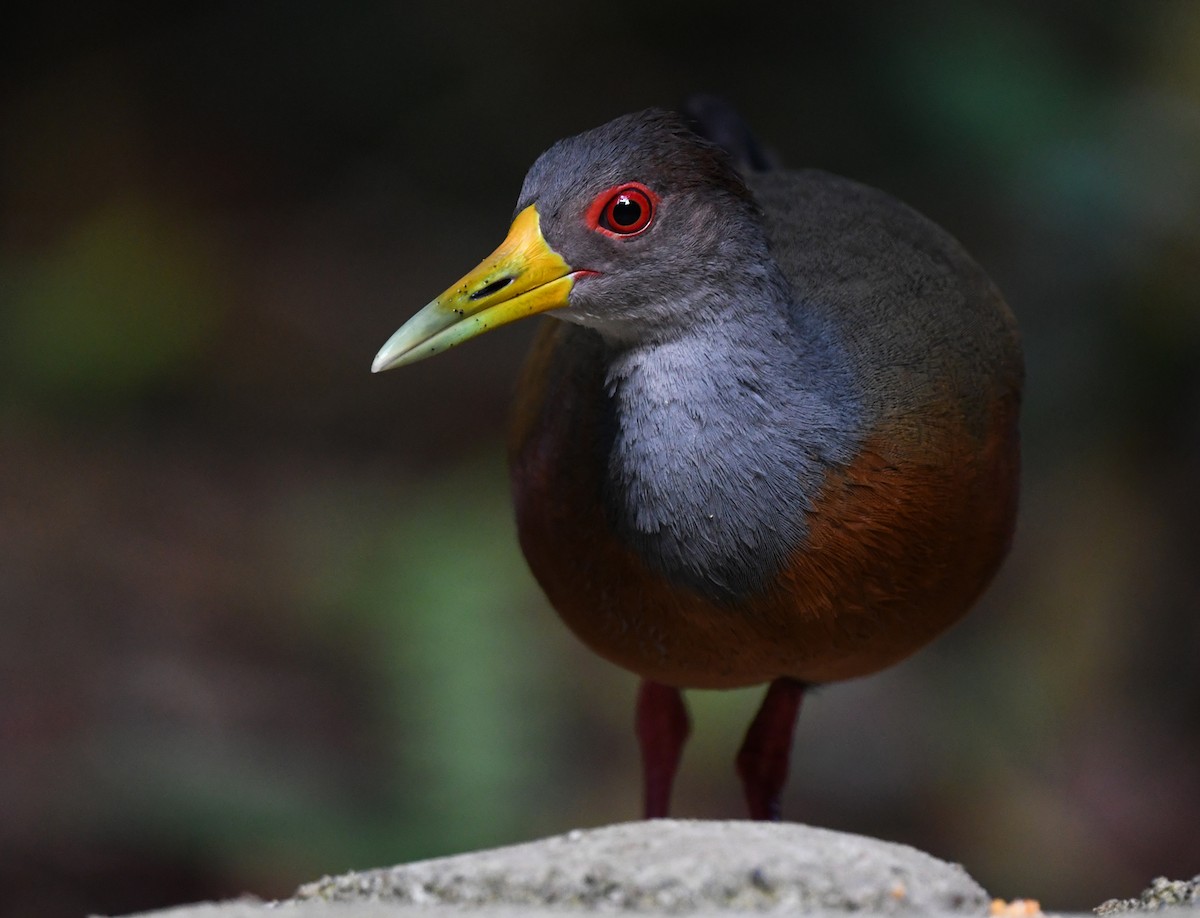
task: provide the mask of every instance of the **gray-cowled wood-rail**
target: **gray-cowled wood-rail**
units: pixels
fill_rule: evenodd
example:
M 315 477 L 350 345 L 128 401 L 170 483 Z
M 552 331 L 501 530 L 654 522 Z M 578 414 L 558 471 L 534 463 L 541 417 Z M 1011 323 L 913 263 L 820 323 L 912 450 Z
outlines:
M 548 315 L 521 375 L 510 443 L 511 478 L 520 544 L 534 574 L 561 618 L 590 649 L 641 677 L 635 724 L 643 760 L 646 816 L 664 816 L 689 724 L 680 689 L 770 685 L 736 758 L 751 816 L 777 819 L 796 717 L 806 687 L 871 674 L 908 656 L 963 616 L 990 580 L 1009 547 L 1017 504 L 1022 354 L 1014 318 L 988 277 L 950 234 L 881 191 L 820 171 L 755 170 L 757 150 L 732 112 L 712 105 L 696 124 L 666 110 L 643 110 L 552 145 L 528 171 L 507 238 L 493 254 L 397 330 L 375 358 L 376 372 L 417 361 L 501 325 L 542 312 Z

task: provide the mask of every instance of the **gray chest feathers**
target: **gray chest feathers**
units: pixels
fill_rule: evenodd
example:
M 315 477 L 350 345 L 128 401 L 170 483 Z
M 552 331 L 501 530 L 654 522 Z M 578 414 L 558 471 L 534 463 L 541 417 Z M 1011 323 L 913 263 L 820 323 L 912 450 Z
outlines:
M 611 360 L 606 379 L 613 413 L 604 498 L 608 515 L 619 535 L 653 570 L 714 600 L 732 603 L 760 592 L 807 536 L 807 517 L 831 467 L 849 463 L 859 442 L 860 413 L 840 348 L 818 328 L 797 336 L 789 330 L 721 328 L 654 347 L 623 352 Z

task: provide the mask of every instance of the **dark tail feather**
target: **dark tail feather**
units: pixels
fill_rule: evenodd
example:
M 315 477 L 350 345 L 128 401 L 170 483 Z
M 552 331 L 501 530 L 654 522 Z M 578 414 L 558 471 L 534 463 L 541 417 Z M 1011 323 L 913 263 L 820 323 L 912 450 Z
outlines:
M 775 159 L 761 147 L 744 121 L 731 104 L 719 97 L 707 94 L 696 94 L 689 97 L 682 106 L 682 113 L 693 130 L 703 137 L 727 150 L 741 169 L 753 172 L 769 171 L 778 167 Z

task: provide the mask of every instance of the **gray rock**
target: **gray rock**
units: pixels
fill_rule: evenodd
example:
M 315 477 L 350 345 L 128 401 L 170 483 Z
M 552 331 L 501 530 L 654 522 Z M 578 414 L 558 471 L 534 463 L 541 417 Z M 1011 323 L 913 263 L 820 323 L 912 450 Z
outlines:
M 1095 913 L 1101 916 L 1141 911 L 1158 911 L 1175 906 L 1189 906 L 1200 915 L 1200 874 L 1188 881 L 1172 881 L 1163 876 L 1153 880 L 1151 886 L 1144 890 L 1137 899 L 1110 899 L 1096 908 Z
M 249 899 L 223 903 L 206 903 L 146 914 L 144 918 L 429 918 L 433 915 L 497 918 L 575 918 L 583 911 L 686 915 L 690 918 L 719 918 L 746 913 L 783 913 L 830 918 L 918 915 L 945 918 L 987 914 L 989 902 L 983 890 L 960 868 L 903 845 L 793 824 L 670 821 L 663 820 L 587 830 L 526 844 L 325 879 L 303 886 L 294 899 L 267 903 Z M 1158 880 L 1137 899 L 1111 900 L 1096 910 L 1105 913 L 1167 909 L 1171 914 L 1200 916 L 1200 879 L 1186 881 Z
M 878 914 L 987 913 L 987 893 L 959 867 L 903 845 L 795 824 L 657 820 L 574 832 L 541 841 L 325 879 L 301 887 L 296 899 L 341 902 L 394 902 L 421 906 L 450 905 L 474 909 L 503 906 L 533 909 L 654 912 L 664 914 L 763 912 L 812 913 L 857 911 Z

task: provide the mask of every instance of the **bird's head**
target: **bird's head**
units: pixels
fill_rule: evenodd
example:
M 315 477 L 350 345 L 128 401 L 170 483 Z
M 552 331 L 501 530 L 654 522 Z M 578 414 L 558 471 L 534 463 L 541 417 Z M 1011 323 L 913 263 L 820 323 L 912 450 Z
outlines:
M 559 141 L 541 155 L 527 174 L 509 234 L 494 253 L 409 320 L 383 346 L 372 365 L 375 372 L 421 360 L 496 327 L 552 309 L 558 318 L 592 327 L 612 341 L 632 343 L 670 338 L 673 331 L 717 316 L 743 291 L 777 282 L 763 265 L 771 264 L 758 210 L 746 185 L 725 152 L 692 132 L 679 116 L 659 109 L 622 116 L 596 129 Z

